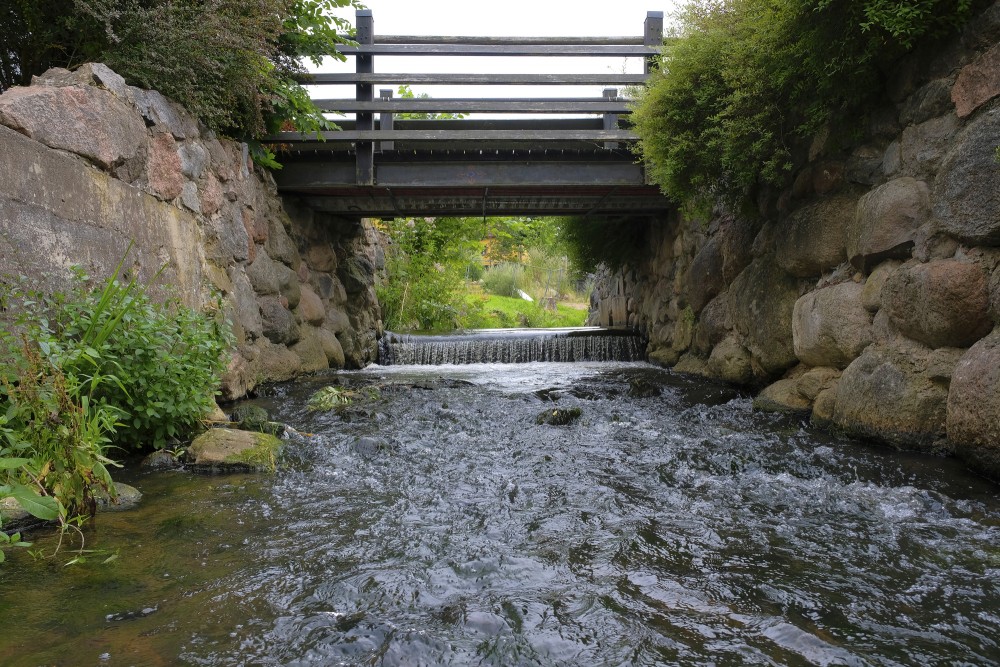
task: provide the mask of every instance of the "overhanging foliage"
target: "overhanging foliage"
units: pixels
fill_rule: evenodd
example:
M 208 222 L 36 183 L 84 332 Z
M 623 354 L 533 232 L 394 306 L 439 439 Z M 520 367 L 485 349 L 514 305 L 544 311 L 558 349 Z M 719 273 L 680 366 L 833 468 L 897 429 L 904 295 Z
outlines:
M 702 204 L 720 199 L 731 205 L 745 204 L 760 185 L 784 186 L 801 158 L 805 141 L 826 125 L 838 136 L 858 129 L 858 119 L 883 89 L 883 71 L 916 44 L 952 33 L 971 17 L 975 0 L 690 0 L 681 11 L 677 36 L 667 42 L 660 69 L 632 115 L 641 139 L 640 151 L 652 177 L 670 198 L 689 204 Z

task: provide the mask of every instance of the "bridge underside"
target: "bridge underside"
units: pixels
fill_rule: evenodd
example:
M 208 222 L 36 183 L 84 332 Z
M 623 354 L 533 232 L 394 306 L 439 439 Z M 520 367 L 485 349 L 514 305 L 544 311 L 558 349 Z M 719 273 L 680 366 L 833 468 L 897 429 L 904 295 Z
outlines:
M 577 148 L 517 149 L 429 149 L 402 146 L 376 154 L 373 185 L 357 185 L 354 152 L 342 151 L 310 155 L 301 151 L 280 156 L 286 166 L 275 175 L 280 193 L 299 196 L 314 210 L 354 217 L 549 215 L 590 215 L 595 216 L 654 215 L 670 208 L 657 187 L 645 184 L 643 171 L 628 151 L 612 149 L 584 150 Z

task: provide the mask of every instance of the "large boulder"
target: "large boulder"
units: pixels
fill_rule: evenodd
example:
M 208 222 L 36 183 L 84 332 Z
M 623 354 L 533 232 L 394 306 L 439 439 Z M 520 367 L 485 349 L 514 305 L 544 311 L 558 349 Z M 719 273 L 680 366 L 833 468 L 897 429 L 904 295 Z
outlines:
M 329 367 L 337 369 L 345 367 L 345 355 L 342 347 L 334 332 L 327 328 L 323 327 L 316 330 L 316 335 L 319 340 L 328 362 Z
M 1000 94 L 1000 44 L 996 44 L 971 63 L 962 68 L 951 90 L 951 98 L 954 103 L 957 115 L 962 118 L 969 116 L 983 104 Z
M 947 381 L 943 380 L 930 350 L 913 343 L 898 345 L 869 345 L 845 370 L 837 386 L 833 422 L 839 427 L 854 435 L 868 437 L 900 447 L 931 451 L 943 449 L 948 391 Z
M 990 112 L 980 114 L 963 131 L 945 158 L 934 182 L 934 211 L 942 230 L 965 242 L 978 245 L 1000 245 L 1000 166 L 996 158 L 997 145 L 1000 141 L 1000 105 L 995 104 Z
M 884 285 L 889 276 L 901 265 L 901 262 L 894 260 L 888 260 L 880 264 L 871 272 L 864 284 L 861 297 L 863 306 L 869 311 L 873 313 L 878 311 L 882 306 L 881 293 Z
M 730 315 L 734 328 L 742 336 L 745 346 L 752 355 L 758 376 L 770 377 L 797 363 L 792 340 L 792 317 L 795 303 L 798 297 L 798 282 L 782 270 L 775 261 L 773 253 L 756 259 L 736 278 L 728 292 L 729 296 Z
M 375 269 L 373 263 L 366 257 L 362 255 L 356 255 L 343 262 L 338 269 L 337 275 L 340 279 L 348 295 L 354 295 L 364 292 L 366 288 L 374 283 Z
M 301 285 L 299 304 L 296 309 L 296 314 L 299 321 L 304 322 L 318 326 L 321 325 L 325 317 L 325 310 L 322 301 L 309 285 Z
M 255 339 L 261 336 L 263 331 L 263 323 L 255 292 L 245 272 L 241 269 L 234 268 L 232 272 L 233 276 L 233 283 L 232 295 L 235 307 L 234 311 L 236 322 L 243 328 L 245 337 Z
M 952 85 L 950 79 L 944 78 L 930 81 L 910 96 L 905 102 L 900 110 L 899 120 L 904 126 L 923 123 L 933 118 L 945 115 L 952 109 Z
M 155 135 L 149 145 L 146 168 L 146 174 L 148 189 L 155 195 L 165 200 L 173 200 L 181 194 L 185 181 L 178 154 L 176 141 L 170 133 L 163 132 Z
M 258 298 L 262 321 L 262 334 L 274 344 L 292 344 L 299 340 L 300 330 L 294 316 L 277 296 L 266 296 Z
M 265 433 L 219 428 L 209 430 L 195 438 L 187 450 L 187 456 L 195 467 L 218 472 L 246 471 L 273 472 L 276 466 L 276 460 L 282 449 L 282 442 L 273 435 Z
M 714 347 L 725 338 L 732 327 L 729 319 L 728 296 L 724 293 L 711 300 L 701 311 L 692 338 L 692 350 L 697 354 L 703 357 L 709 355 Z
M 981 268 L 975 263 L 957 260 L 940 260 L 903 266 L 888 277 L 882 289 L 882 304 L 894 327 L 906 336 L 932 347 L 966 347 L 988 333 L 992 327 L 987 277 Z
M 960 121 L 953 112 L 946 115 L 931 119 L 919 124 L 906 127 L 902 134 L 900 142 L 900 167 L 903 174 L 912 176 L 925 177 L 934 173 L 950 146 L 955 135 L 960 127 Z
M 744 385 L 750 383 L 753 378 L 753 372 L 750 353 L 740 343 L 735 336 L 728 336 L 717 345 L 713 349 L 707 363 L 707 371 L 711 376 L 733 384 Z
M 707 303 L 724 289 L 725 285 L 723 273 L 723 258 L 720 242 L 715 238 L 710 238 L 700 249 L 693 259 L 689 268 L 686 280 L 688 303 L 695 313 L 699 313 Z
M 811 413 L 811 401 L 800 394 L 797 388 L 797 380 L 792 378 L 786 378 L 773 383 L 761 391 L 753 400 L 753 409 L 768 412 L 774 412 L 804 415 Z
M 852 265 L 866 273 L 886 259 L 895 258 L 908 259 L 915 244 L 914 238 L 918 229 L 930 216 L 930 194 L 927 184 L 910 177 L 901 177 L 888 182 L 864 195 L 858 203 L 853 224 L 849 227 L 846 238 L 846 249 L 848 258 Z
M 710 227 L 711 237 L 699 248 L 685 274 L 677 274 L 676 279 L 682 282 L 675 286 L 677 293 L 686 292 L 687 303 L 695 313 L 699 313 L 707 303 L 724 290 L 749 263 L 752 258 L 750 249 L 757 231 L 753 222 L 729 216 L 714 218 Z M 683 248 L 673 248 L 671 254 L 678 256 L 684 253 Z M 679 244 L 682 239 L 679 235 L 676 240 Z
M 872 341 L 872 318 L 864 307 L 861 298 L 863 286 L 849 281 L 807 293 L 797 300 L 794 307 L 792 325 L 794 351 L 799 360 L 812 366 L 825 366 L 844 368 L 860 354 Z
M 301 338 L 291 349 L 301 360 L 300 372 L 313 372 L 329 368 L 329 361 L 319 333 L 321 329 L 305 324 L 301 329 Z
M 953 374 L 947 402 L 947 433 L 955 452 L 978 470 L 996 479 L 1000 479 L 1000 328 L 971 347 L 958 362 Z
M 300 357 L 283 345 L 272 344 L 268 339 L 262 338 L 255 342 L 254 347 L 258 354 L 257 358 L 253 363 L 253 367 L 256 371 L 256 375 L 261 381 L 276 382 L 282 382 L 295 378 L 300 372 L 302 363 Z
M 790 275 L 801 277 L 817 276 L 841 263 L 845 257 L 845 233 L 853 221 L 857 202 L 855 198 L 847 196 L 834 196 L 811 203 L 796 209 L 781 223 L 776 240 L 776 256 L 779 266 Z
M 112 171 L 131 162 L 145 163 L 147 132 L 141 117 L 125 102 L 109 91 L 90 86 L 32 86 L 9 88 L 0 98 L 0 123 L 52 148 L 68 151 L 86 158 L 104 170 Z
M 284 275 L 284 267 L 281 263 L 273 261 L 266 251 L 258 250 L 253 261 L 246 269 L 246 274 L 254 291 L 260 296 L 277 295 Z

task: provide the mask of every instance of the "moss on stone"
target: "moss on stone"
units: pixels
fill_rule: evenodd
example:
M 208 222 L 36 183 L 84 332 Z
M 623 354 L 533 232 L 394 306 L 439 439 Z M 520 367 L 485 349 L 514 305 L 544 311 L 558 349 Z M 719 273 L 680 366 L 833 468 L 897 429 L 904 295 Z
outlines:
M 252 446 L 224 457 L 224 463 L 248 466 L 254 470 L 272 472 L 276 470 L 277 457 L 280 453 L 282 446 L 281 441 L 275 436 L 264 433 L 256 433 L 257 442 Z
M 274 436 L 264 433 L 226 429 L 212 429 L 196 438 L 188 449 L 188 455 L 196 468 L 207 468 L 218 472 L 247 470 L 273 472 L 276 467 L 276 461 L 282 447 L 282 441 Z

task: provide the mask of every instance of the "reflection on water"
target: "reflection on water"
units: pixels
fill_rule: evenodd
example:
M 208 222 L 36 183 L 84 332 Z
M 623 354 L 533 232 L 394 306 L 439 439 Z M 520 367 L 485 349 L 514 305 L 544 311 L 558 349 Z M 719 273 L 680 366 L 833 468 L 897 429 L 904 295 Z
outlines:
M 289 456 L 277 477 L 203 477 L 174 472 L 131 475 L 146 497 L 139 511 L 102 515 L 87 536 L 88 546 L 120 552 L 116 563 L 63 567 L 60 562 L 37 563 L 19 553 L 0 569 L 0 665 L 442 665 L 742 665 L 869 665 L 992 664 L 1000 663 L 1000 508 L 996 487 L 967 474 L 954 461 L 906 455 L 835 439 L 780 418 L 751 413 L 746 397 L 640 363 L 378 368 L 321 377 L 279 388 L 260 403 L 309 436 L 289 444 Z M 360 400 L 341 414 L 308 412 L 304 404 L 313 390 L 335 381 L 352 386 L 380 385 L 380 399 Z M 568 427 L 535 425 L 537 413 L 552 406 L 583 408 L 583 417 Z

